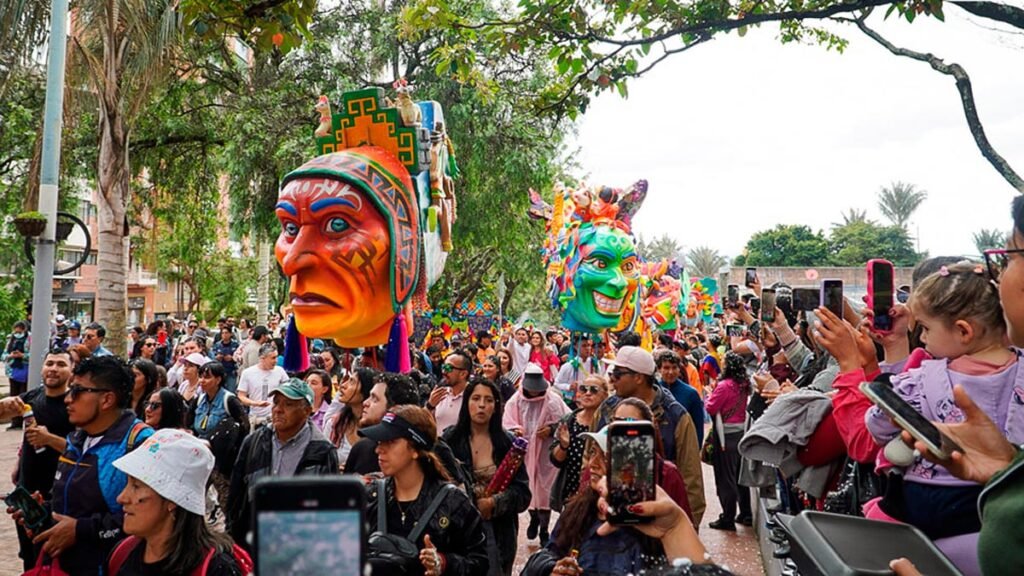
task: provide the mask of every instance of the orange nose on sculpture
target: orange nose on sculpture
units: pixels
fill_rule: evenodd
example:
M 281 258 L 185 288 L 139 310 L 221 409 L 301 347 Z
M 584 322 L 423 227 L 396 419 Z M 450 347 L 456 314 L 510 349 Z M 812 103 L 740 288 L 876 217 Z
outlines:
M 376 346 L 387 340 L 391 324 L 408 301 L 416 287 L 420 266 L 419 209 L 409 173 L 391 153 L 381 148 L 367 146 L 320 156 L 287 175 L 278 199 L 276 214 L 281 224 L 281 231 L 275 246 L 276 256 L 290 282 L 290 298 L 299 330 L 308 337 L 333 339 L 342 347 Z

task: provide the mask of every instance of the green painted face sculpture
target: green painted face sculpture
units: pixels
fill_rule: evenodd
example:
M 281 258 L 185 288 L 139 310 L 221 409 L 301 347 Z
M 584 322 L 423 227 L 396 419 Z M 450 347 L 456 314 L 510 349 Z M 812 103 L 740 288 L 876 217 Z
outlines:
M 592 333 L 619 326 L 624 310 L 635 309 L 640 273 L 640 265 L 633 239 L 617 227 L 600 225 L 593 227 L 591 233 L 581 233 L 579 251 L 581 258 L 573 280 L 576 296 L 566 304 L 562 324 L 569 330 Z

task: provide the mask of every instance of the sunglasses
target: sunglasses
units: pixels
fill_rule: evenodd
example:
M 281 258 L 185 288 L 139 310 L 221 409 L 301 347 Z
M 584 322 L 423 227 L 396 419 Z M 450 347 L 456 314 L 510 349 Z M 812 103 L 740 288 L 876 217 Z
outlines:
M 442 372 L 445 373 L 449 373 L 456 370 L 466 370 L 466 368 L 461 367 L 457 367 L 447 363 L 442 365 Z
M 68 397 L 73 401 L 78 396 L 83 393 L 109 393 L 114 391 L 108 388 L 96 388 L 83 386 L 75 384 L 70 386 L 68 389 Z
M 633 375 L 637 373 L 627 369 L 618 368 L 613 370 L 608 374 L 611 379 L 617 379 L 627 375 Z
M 1009 263 L 1009 255 L 1024 253 L 1024 249 L 990 249 L 983 252 L 984 257 L 989 278 L 994 284 L 998 284 Z
M 156 410 L 161 408 L 162 406 L 162 402 L 148 402 L 146 405 L 147 408 L 152 410 Z
M 151 347 L 155 347 L 157 343 L 153 342 L 146 342 L 148 343 L 144 343 L 143 346 L 148 348 Z
M 596 394 L 600 393 L 601 389 L 599 386 L 593 385 L 579 385 L 577 388 L 578 393 L 583 394 Z

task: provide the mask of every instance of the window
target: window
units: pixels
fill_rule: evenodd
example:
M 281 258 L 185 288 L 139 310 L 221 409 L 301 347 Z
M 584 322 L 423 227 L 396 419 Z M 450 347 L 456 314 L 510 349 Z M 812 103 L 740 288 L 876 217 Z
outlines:
M 158 292 L 165 293 L 169 291 L 169 287 L 168 283 L 166 279 L 162 277 L 158 277 Z
M 97 265 L 98 262 L 97 257 L 98 252 L 94 250 L 89 252 L 90 253 L 85 263 L 87 265 Z

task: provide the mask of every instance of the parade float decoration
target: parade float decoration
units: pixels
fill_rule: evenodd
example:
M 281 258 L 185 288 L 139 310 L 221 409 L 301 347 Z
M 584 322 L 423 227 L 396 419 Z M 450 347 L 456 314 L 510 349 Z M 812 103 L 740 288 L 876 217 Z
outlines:
M 413 102 L 410 85 L 401 80 L 394 85 L 399 94 L 395 103 L 384 97 L 383 89 L 374 88 L 344 93 L 336 106 L 322 96 L 314 107 L 321 117 L 314 133 L 319 155 L 283 177 L 275 212 L 282 227 L 274 249 L 278 262 L 291 283 L 289 289 L 294 315 L 290 333 L 312 338 L 330 338 L 344 348 L 370 347 L 388 343 L 388 370 L 408 371 L 408 333 L 412 326 L 412 300 L 425 304 L 425 293 L 440 276 L 452 246 L 451 229 L 456 209 L 453 180 L 459 175 L 441 106 L 435 101 Z
M 689 290 L 683 291 L 682 286 L 689 283 L 684 271 L 679 269 L 671 269 L 668 260 L 655 263 L 644 263 L 642 268 L 643 292 L 641 313 L 648 326 L 653 329 L 667 332 L 677 330 L 685 317 L 689 296 Z M 685 275 L 682 279 L 672 273 Z
M 542 259 L 546 269 L 548 293 L 553 307 L 561 312 L 562 325 L 573 332 L 598 333 L 608 330 L 625 330 L 635 326 L 639 318 L 640 259 L 631 232 L 631 220 L 646 197 L 647 181 L 641 180 L 626 189 L 581 186 L 577 188 L 555 187 L 552 206 L 545 203 L 536 191 L 531 190 L 529 216 L 547 221 L 547 234 Z
M 686 324 L 692 327 L 702 323 L 709 324 L 713 322 L 715 313 L 722 313 L 723 309 L 719 301 L 718 284 L 717 280 L 709 277 L 704 278 L 694 281 L 690 288 L 690 297 L 686 315 Z

